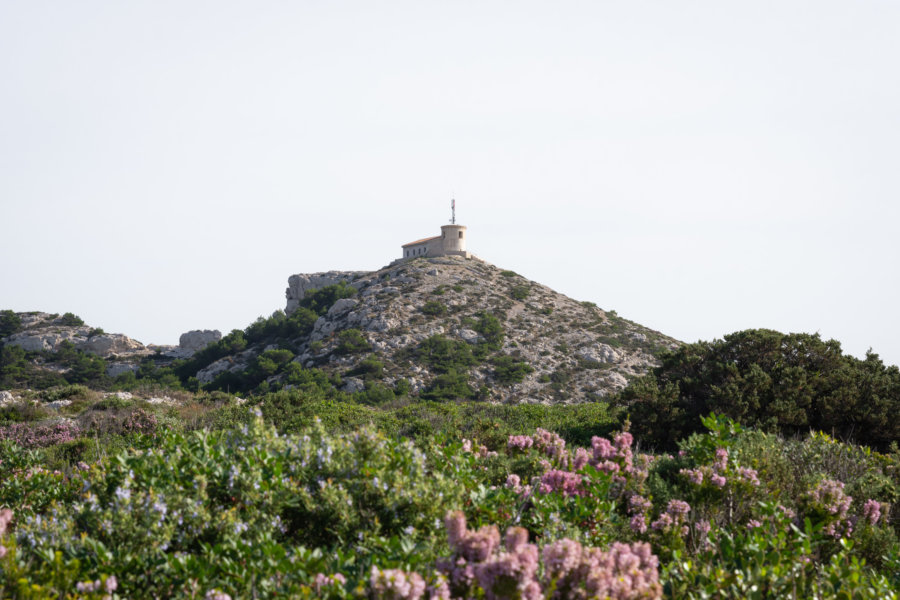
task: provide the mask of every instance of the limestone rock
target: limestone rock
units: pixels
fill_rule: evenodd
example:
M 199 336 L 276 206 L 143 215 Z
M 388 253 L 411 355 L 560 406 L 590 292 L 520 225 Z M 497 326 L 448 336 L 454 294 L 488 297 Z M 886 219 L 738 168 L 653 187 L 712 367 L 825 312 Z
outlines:
M 55 352 L 64 341 L 72 341 L 75 337 L 74 333 L 70 331 L 54 331 L 44 330 L 32 332 L 28 331 L 18 333 L 9 337 L 6 343 L 10 345 L 18 346 L 27 352 L 37 352 L 48 351 Z
M 346 313 L 359 304 L 359 301 L 351 298 L 338 299 L 327 312 L 327 316 L 332 319 L 340 316 Z
M 228 371 L 243 369 L 246 365 L 238 361 L 233 357 L 225 357 L 214 362 L 198 372 L 196 376 L 199 382 L 203 384 L 210 383 L 219 375 Z
M 192 330 L 181 335 L 179 339 L 179 349 L 196 352 L 215 342 L 221 340 L 222 336 L 221 332 L 217 330 Z
M 0 407 L 4 407 L 17 401 L 17 398 L 9 391 L 0 391 Z
M 75 341 L 75 347 L 85 352 L 94 354 L 105 357 L 115 354 L 124 354 L 143 349 L 144 345 L 122 334 L 102 334 L 91 336 L 84 340 Z
M 614 364 L 621 361 L 621 354 L 607 344 L 599 343 L 590 347 L 581 350 L 578 354 L 578 356 L 590 362 L 601 364 Z
M 300 302 L 308 292 L 342 282 L 351 283 L 356 279 L 369 273 L 364 271 L 345 272 L 337 271 L 324 272 L 308 274 L 296 274 L 289 277 L 286 293 L 287 304 L 284 311 L 289 315 L 299 307 Z
M 483 337 L 475 331 L 470 329 L 462 329 L 458 331 L 458 336 L 464 341 L 470 344 L 477 344 Z

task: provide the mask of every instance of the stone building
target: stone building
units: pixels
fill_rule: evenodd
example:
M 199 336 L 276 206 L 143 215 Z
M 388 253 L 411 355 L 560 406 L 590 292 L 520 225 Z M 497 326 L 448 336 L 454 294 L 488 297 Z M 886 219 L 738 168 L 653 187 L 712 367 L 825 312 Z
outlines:
M 466 226 L 450 224 L 441 227 L 441 235 L 415 241 L 402 246 L 402 259 L 409 259 L 419 257 L 460 256 L 471 259 L 472 255 L 466 250 Z

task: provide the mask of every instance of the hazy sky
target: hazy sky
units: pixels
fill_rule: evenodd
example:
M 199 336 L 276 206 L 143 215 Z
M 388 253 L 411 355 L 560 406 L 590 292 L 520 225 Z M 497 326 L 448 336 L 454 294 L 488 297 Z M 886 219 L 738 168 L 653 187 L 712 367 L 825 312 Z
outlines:
M 377 269 L 400 255 L 400 244 L 439 233 L 455 195 L 460 222 L 469 226 L 469 249 L 484 259 L 687 342 L 749 328 L 819 332 L 859 357 L 870 347 L 889 363 L 900 364 L 900 4 L 896 0 L 610 1 L 341 1 L 0 0 L 0 308 L 77 313 L 89 323 L 151 343 L 176 343 L 181 332 L 198 328 L 239 329 L 283 306 L 286 280 L 294 272 Z

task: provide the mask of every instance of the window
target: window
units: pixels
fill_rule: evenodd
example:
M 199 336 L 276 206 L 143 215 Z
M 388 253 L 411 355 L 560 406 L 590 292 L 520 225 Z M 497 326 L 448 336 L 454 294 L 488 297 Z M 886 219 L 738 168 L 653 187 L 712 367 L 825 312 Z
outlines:
M 463 237 L 463 233 L 461 230 L 459 233 L 459 238 L 462 239 Z

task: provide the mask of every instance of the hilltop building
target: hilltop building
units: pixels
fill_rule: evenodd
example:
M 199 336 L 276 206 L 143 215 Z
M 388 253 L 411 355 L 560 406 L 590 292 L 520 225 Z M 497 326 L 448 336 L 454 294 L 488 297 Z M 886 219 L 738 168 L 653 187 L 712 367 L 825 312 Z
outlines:
M 455 212 L 455 200 L 452 204 L 452 215 L 451 224 L 441 226 L 442 235 L 422 239 L 402 245 L 402 259 L 410 259 L 418 257 L 460 256 L 471 258 L 472 254 L 466 251 L 466 226 L 456 225 Z

